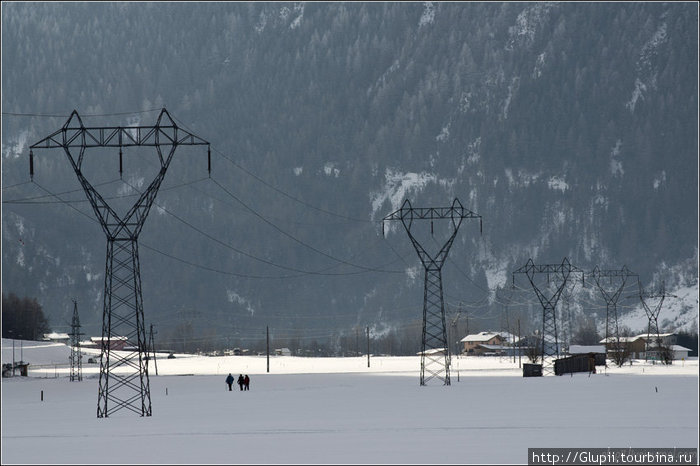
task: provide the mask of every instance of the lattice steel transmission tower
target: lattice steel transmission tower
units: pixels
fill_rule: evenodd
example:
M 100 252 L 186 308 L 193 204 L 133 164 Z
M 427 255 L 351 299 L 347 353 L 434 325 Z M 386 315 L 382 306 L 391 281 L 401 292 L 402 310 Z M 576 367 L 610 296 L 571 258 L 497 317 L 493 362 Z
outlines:
M 80 183 L 107 238 L 106 267 L 103 300 L 102 350 L 101 354 L 97 414 L 98 418 L 108 417 L 124 408 L 142 416 L 152 416 L 147 356 L 148 348 L 145 330 L 138 248 L 138 237 L 178 146 L 209 145 L 206 141 L 178 126 L 164 107 L 153 126 L 132 126 L 86 127 L 77 111 L 73 111 L 63 127 L 30 147 L 30 176 L 33 180 L 33 150 L 60 148 L 64 151 Z M 119 216 L 83 174 L 82 168 L 87 148 L 119 148 L 119 172 L 122 173 L 122 147 L 152 147 L 157 153 L 160 168 L 154 179 L 124 216 Z M 111 347 L 117 336 L 126 338 L 124 350 L 117 351 Z M 208 167 L 211 172 L 211 157 L 208 149 Z
M 658 317 L 664 301 L 666 297 L 673 297 L 677 298 L 677 296 L 666 292 L 664 280 L 658 292 L 645 292 L 639 281 L 639 297 L 647 315 L 648 319 L 648 327 L 645 352 L 645 360 L 648 360 L 650 352 L 654 352 L 665 362 L 669 362 L 673 358 L 663 357 L 662 342 L 658 322 Z M 648 299 L 660 299 L 652 311 L 646 301 Z M 650 343 L 651 335 L 655 335 L 655 348 Z M 654 349 L 650 351 L 653 347 Z
M 73 299 L 74 309 L 71 326 L 71 353 L 69 358 L 71 366 L 70 369 L 70 381 L 82 381 L 82 357 L 80 349 L 80 337 L 85 334 L 81 332 L 81 328 L 77 306 L 77 301 Z
M 602 296 L 606 303 L 606 323 L 605 332 L 606 352 L 612 345 L 613 351 L 613 360 L 620 366 L 626 358 L 624 345 L 622 345 L 619 327 L 617 309 L 616 305 L 629 277 L 638 277 L 638 274 L 631 272 L 625 265 L 619 270 L 600 270 L 597 266 L 588 275 L 593 278 Z M 604 285 L 600 280 L 604 278 L 610 278 L 608 290 Z M 616 285 L 613 279 L 618 279 L 619 283 Z
M 443 381 L 444 385 L 450 385 L 450 346 L 447 339 L 442 279 L 442 268 L 461 224 L 463 219 L 479 218 L 481 227 L 482 217 L 475 213 L 464 208 L 456 197 L 451 207 L 439 208 L 413 208 L 407 198 L 400 209 L 386 216 L 381 223 L 384 231 L 384 221 L 400 220 L 412 243 L 425 269 L 421 363 L 420 385 L 424 385 L 433 378 L 437 378 Z M 450 219 L 453 226 L 453 231 L 438 253 L 433 257 L 421 245 L 411 231 L 411 227 L 414 220 L 430 220 L 432 230 L 433 220 Z
M 541 344 L 541 353 L 543 374 L 553 375 L 553 359 L 559 355 L 559 345 L 557 333 L 556 314 L 557 303 L 572 273 L 580 274 L 583 282 L 584 278 L 583 271 L 572 265 L 566 257 L 561 264 L 536 265 L 530 258 L 525 265 L 512 273 L 513 286 L 515 286 L 515 275 L 521 273 L 526 274 L 543 308 Z M 556 289 L 550 298 L 543 293 L 535 282 L 536 274 L 546 274 L 548 284 L 552 274 L 562 281 L 555 284 Z

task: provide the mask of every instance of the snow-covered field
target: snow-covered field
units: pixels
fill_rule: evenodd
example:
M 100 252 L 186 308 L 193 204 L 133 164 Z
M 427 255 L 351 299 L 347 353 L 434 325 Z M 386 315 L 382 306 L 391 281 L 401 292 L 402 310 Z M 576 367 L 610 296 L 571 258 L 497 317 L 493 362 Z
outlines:
M 527 463 L 527 447 L 698 447 L 698 360 L 676 361 L 672 366 L 652 365 L 639 361 L 623 368 L 610 367 L 603 373 L 556 377 L 523 378 L 517 361 L 494 357 L 455 357 L 451 387 L 436 383 L 419 386 L 419 357 L 371 357 L 369 369 L 366 358 L 305 358 L 270 356 L 270 374 L 264 356 L 198 357 L 178 355 L 176 359 L 158 359 L 158 377 L 151 365 L 150 384 L 153 416 L 142 418 L 124 409 L 106 420 L 96 418 L 98 365 L 84 364 L 84 381 L 69 382 L 66 362 L 70 350 L 64 345 L 22 342 L 22 359 L 31 363 L 29 377 L 2 379 L 2 463 L 65 464 L 313 463 L 318 464 L 361 463 L 372 464 Z M 229 392 L 223 378 L 229 373 L 251 375 L 250 392 Z M 12 340 L 2 340 L 2 363 L 12 361 Z M 19 360 L 19 342 L 15 342 L 15 358 Z

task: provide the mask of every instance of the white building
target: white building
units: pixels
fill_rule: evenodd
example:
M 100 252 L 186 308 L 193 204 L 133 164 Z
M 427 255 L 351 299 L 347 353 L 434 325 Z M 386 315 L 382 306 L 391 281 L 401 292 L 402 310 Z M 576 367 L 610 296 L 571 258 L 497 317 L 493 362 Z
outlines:
M 672 345 L 671 348 L 673 352 L 673 360 L 675 360 L 688 359 L 688 355 L 691 350 L 680 345 Z
M 70 340 L 70 336 L 66 333 L 62 333 L 52 332 L 53 333 L 49 333 L 43 334 L 43 340 L 48 341 L 50 341 L 62 343 L 66 343 Z

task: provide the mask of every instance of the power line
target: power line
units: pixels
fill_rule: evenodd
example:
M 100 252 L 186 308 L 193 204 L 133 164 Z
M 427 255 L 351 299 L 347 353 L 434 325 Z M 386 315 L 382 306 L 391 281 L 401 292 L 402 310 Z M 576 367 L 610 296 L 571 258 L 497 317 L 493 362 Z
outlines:
M 241 250 L 216 238 L 200 229 L 173 213 L 164 207 L 155 202 L 154 203 L 156 206 L 168 214 L 187 226 L 206 237 L 215 242 L 242 255 L 271 266 L 286 270 L 304 274 L 315 275 L 333 276 L 352 275 L 366 273 L 367 271 L 329 273 L 327 270 L 334 267 L 330 267 L 316 271 L 309 271 L 275 263 L 266 259 L 263 259 Z M 400 271 L 396 272 L 386 271 L 382 271 L 386 273 L 403 273 Z M 134 186 L 125 181 L 129 186 L 138 191 Z M 380 271 L 382 270 L 377 269 L 371 271 Z
M 29 201 L 36 199 L 42 199 L 48 197 L 53 197 L 76 192 L 80 192 L 84 191 L 81 188 L 72 190 L 65 191 L 57 193 L 51 193 L 43 187 L 41 188 L 46 191 L 50 193 L 50 194 L 28 197 L 17 199 L 4 200 L 3 203 L 31 203 Z M 113 180 L 97 184 L 93 186 L 95 187 L 102 186 L 120 181 L 120 179 L 115 179 Z M 85 202 L 82 200 L 78 200 L 74 201 L 66 200 L 61 199 L 60 202 L 64 203 L 75 202 Z M 24 183 L 30 183 L 33 181 L 28 181 Z M 37 202 L 35 203 L 39 204 L 42 202 Z M 38 183 L 34 183 L 38 185 L 39 187 Z
M 284 196 L 307 207 L 327 214 L 356 222 L 369 223 L 375 223 L 370 220 L 360 219 L 347 216 L 315 206 L 292 195 L 276 187 L 243 167 L 213 145 L 212 146 L 212 150 L 217 154 L 226 160 L 234 166 L 267 187 Z M 190 129 L 180 119 L 175 118 L 185 129 Z
M 26 181 L 18 183 L 8 186 L 2 186 L 2 189 L 7 189 L 20 186 L 26 184 L 30 183 L 32 181 Z
M 339 259 L 316 248 L 302 241 L 279 227 L 264 217 L 255 210 L 246 204 L 223 186 L 215 179 L 211 178 L 212 182 L 240 204 L 247 210 L 260 219 L 272 227 L 277 231 L 303 246 L 308 248 L 315 252 L 340 263 L 368 271 L 390 273 L 403 273 L 403 271 L 389 271 L 380 269 L 373 267 L 367 267 L 349 262 L 343 259 Z
M 2 115 L 9 116 L 36 117 L 64 118 L 68 118 L 70 115 L 70 113 L 64 114 L 55 114 L 33 113 L 7 112 L 2 112 Z M 88 117 L 95 117 L 116 116 L 148 113 L 163 110 L 160 108 L 154 108 L 156 109 L 144 110 L 140 111 L 122 112 L 111 113 L 95 114 L 85 114 L 81 113 L 81 116 Z

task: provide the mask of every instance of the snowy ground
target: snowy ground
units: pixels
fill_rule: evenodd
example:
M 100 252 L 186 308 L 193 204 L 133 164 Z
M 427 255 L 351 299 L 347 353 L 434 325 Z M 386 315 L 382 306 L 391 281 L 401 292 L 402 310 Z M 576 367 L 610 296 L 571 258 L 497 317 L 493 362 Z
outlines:
M 606 373 L 524 379 L 517 363 L 505 358 L 454 358 L 452 385 L 419 385 L 419 357 L 375 357 L 367 368 L 367 358 L 320 358 L 270 357 L 270 373 L 266 373 L 266 358 L 253 356 L 211 357 L 186 357 L 158 360 L 158 377 L 151 366 L 150 384 L 153 415 L 144 419 L 124 410 L 107 419 L 96 419 L 98 365 L 85 364 L 83 382 L 68 381 L 67 346 L 22 342 L 22 359 L 40 367 L 30 371 L 30 376 L 2 380 L 2 463 L 120 464 L 283 463 L 321 464 L 362 463 L 368 464 L 527 463 L 527 447 L 698 447 L 698 359 L 675 362 L 673 366 L 651 365 L 639 361 L 623 368 L 609 368 Z M 223 378 L 229 373 L 251 375 L 250 392 L 228 391 Z M 12 360 L 12 341 L 3 339 L 2 363 Z M 15 358 L 19 360 L 19 346 L 15 341 Z

